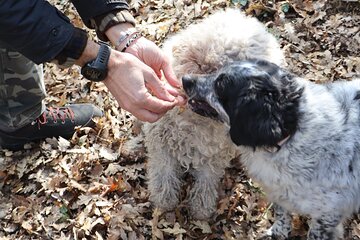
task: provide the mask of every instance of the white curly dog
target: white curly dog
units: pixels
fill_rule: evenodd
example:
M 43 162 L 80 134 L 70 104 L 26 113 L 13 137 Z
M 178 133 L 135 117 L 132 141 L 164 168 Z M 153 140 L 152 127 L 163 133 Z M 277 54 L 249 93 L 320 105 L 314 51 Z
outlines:
M 157 207 L 166 210 L 174 209 L 178 205 L 183 173 L 189 171 L 194 178 L 194 183 L 188 195 L 189 208 L 193 217 L 197 219 L 209 219 L 217 208 L 218 188 L 220 180 L 224 173 L 224 169 L 229 166 L 230 160 L 239 155 L 236 146 L 228 136 L 229 130 L 225 124 L 197 114 L 187 107 L 186 109 L 176 108 L 170 111 L 156 123 L 145 123 L 142 128 L 145 135 L 145 144 L 148 154 L 148 184 L 151 202 Z M 164 49 L 171 58 L 173 67 L 178 79 L 187 74 L 207 74 L 215 72 L 228 63 L 251 58 L 263 59 L 272 62 L 281 66 L 285 65 L 284 57 L 276 38 L 267 31 L 266 27 L 255 18 L 245 16 L 240 10 L 228 9 L 213 14 L 199 23 L 191 26 L 175 35 L 165 42 Z

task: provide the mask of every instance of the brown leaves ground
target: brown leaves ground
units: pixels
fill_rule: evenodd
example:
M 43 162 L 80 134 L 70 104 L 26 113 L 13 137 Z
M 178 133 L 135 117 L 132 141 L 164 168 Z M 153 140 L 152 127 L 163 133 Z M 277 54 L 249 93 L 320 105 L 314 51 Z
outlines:
M 191 185 L 191 176 L 187 177 L 182 197 L 183 201 L 174 211 L 164 213 L 152 208 L 149 202 L 146 181 L 146 155 L 141 145 L 133 136 L 138 130 L 130 114 L 118 108 L 117 104 L 101 83 L 92 83 L 82 79 L 77 68 L 62 70 L 51 64 L 46 64 L 45 78 L 49 96 L 47 100 L 50 104 L 61 105 L 76 102 L 91 102 L 104 109 L 105 117 L 98 120 L 95 130 L 87 128 L 79 129 L 70 140 L 60 139 L 48 139 L 38 144 L 27 144 L 27 150 L 16 152 L 6 151 L 0 152 L 0 239 L 194 239 L 253 239 L 268 227 L 273 219 L 270 207 L 259 186 L 247 177 L 235 160 L 232 168 L 228 169 L 221 183 L 218 209 L 213 219 L 209 222 L 192 220 L 188 215 L 185 193 Z M 146 1 L 138 0 L 133 2 L 133 11 L 139 23 L 139 27 L 148 38 L 161 45 L 165 38 L 219 9 L 230 7 L 242 8 L 248 14 L 259 18 L 279 40 L 285 52 L 290 70 L 315 82 L 333 81 L 340 78 L 349 80 L 360 73 L 360 2 L 356 0 L 349 1 L 305 1 L 291 0 L 287 1 L 209 0 L 154 0 Z M 360 221 L 357 215 L 348 221 L 346 231 L 347 239 L 360 239 Z M 76 25 L 83 26 L 70 3 L 66 1 L 52 1 L 55 5 L 66 13 Z M 302 239 L 306 231 L 306 221 L 298 216 L 294 221 L 294 239 Z M 132 151 L 135 145 L 138 151 Z

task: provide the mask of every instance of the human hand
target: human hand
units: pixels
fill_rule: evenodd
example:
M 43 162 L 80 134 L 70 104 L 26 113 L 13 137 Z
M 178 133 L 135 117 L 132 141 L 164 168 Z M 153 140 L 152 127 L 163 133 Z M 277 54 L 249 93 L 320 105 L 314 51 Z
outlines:
M 165 81 L 161 81 L 157 76 L 153 69 L 131 54 L 127 53 L 123 53 L 112 49 L 111 52 L 108 63 L 108 72 L 107 76 L 103 82 L 107 87 L 122 108 L 132 113 L 134 116 L 143 121 L 152 122 L 156 121 L 170 109 L 179 104 L 179 100 L 181 97 L 176 98 L 168 92 L 165 86 Z M 100 46 L 96 43 L 89 39 L 82 55 L 76 62 L 77 65 L 82 66 L 87 62 L 94 59 L 98 53 Z M 151 89 L 151 94 L 148 90 Z
M 103 81 L 122 108 L 130 112 L 141 121 L 154 122 L 161 118 L 168 110 L 179 104 L 182 98 L 176 98 L 169 93 L 164 81 L 160 81 L 153 69 L 131 54 L 127 53 L 123 53 L 116 51 L 112 51 L 109 62 L 107 78 Z M 148 89 L 152 90 L 151 94 Z
M 157 75 L 161 80 L 162 76 L 162 71 L 165 78 L 169 84 L 176 88 L 180 88 L 182 83 L 176 78 L 175 74 L 172 69 L 169 59 L 159 47 L 154 43 L 143 37 L 141 37 L 134 42 L 131 46 L 127 48 L 125 52 L 130 53 L 135 56 L 153 69 Z
M 147 65 L 153 69 L 161 81 L 163 73 L 166 81 L 162 81 L 167 92 L 173 96 L 177 97 L 179 106 L 185 104 L 184 95 L 180 89 L 181 83 L 176 77 L 172 69 L 170 62 L 168 58 L 156 44 L 150 41 L 143 37 L 135 40 L 131 46 L 126 49 L 126 52 L 131 54 L 135 56 Z M 124 23 L 126 24 L 119 24 L 112 27 L 105 33 L 114 45 L 118 45 L 118 41 L 119 37 L 122 33 L 127 31 L 134 32 L 135 30 L 131 24 Z M 117 47 L 121 49 L 125 46 L 126 42 L 125 41 Z M 154 92 L 155 96 L 159 97 L 161 96 L 156 95 L 157 89 L 150 89 L 150 91 Z

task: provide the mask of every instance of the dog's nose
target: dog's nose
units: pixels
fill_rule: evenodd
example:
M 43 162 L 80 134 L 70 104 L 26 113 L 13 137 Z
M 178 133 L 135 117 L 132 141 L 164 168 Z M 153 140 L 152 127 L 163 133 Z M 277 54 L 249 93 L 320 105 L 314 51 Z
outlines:
M 195 80 L 194 76 L 188 75 L 184 75 L 182 78 L 182 82 L 184 90 L 188 92 L 192 90 L 195 86 Z

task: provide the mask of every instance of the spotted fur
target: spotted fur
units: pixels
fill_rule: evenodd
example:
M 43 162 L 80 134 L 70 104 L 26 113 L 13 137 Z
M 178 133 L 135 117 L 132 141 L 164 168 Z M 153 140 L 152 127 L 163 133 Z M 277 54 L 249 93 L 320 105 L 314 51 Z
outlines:
M 248 60 L 230 64 L 214 74 L 198 76 L 187 76 L 183 78 L 185 90 L 194 101 L 205 101 L 215 109 L 221 108 L 218 121 L 222 120 L 222 112 L 226 112 L 228 121 L 224 121 L 225 125 L 229 125 L 229 137 L 238 146 L 241 153 L 241 160 L 251 177 L 261 183 L 269 199 L 276 204 L 276 221 L 268 234 L 284 240 L 290 231 L 289 217 L 292 212 L 312 217 L 308 236 L 308 240 L 331 240 L 341 238 L 342 221 L 358 210 L 360 205 L 360 79 L 346 82 L 342 81 L 321 85 L 296 77 L 274 64 L 261 60 Z M 210 98 L 203 96 L 215 96 Z

